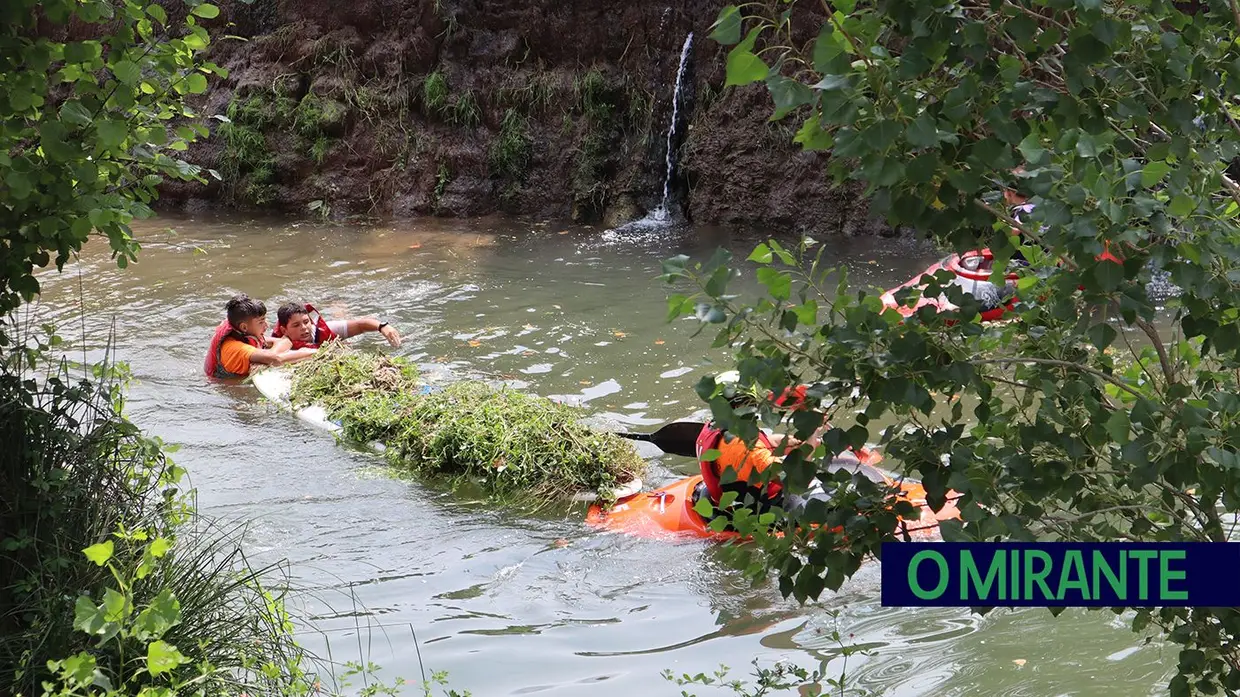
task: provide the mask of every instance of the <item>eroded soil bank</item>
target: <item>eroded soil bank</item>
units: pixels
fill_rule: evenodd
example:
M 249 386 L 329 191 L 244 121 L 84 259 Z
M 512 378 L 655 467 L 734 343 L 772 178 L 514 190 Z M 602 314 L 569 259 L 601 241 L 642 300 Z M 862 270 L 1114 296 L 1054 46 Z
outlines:
M 210 186 L 168 184 L 163 205 L 192 210 L 217 204 L 303 214 L 396 216 L 469 216 L 504 213 L 617 225 L 640 217 L 661 203 L 675 78 L 685 37 L 694 33 L 683 89 L 673 195 L 694 223 L 847 234 L 882 234 L 885 226 L 869 220 L 856 189 L 832 187 L 824 175 L 825 155 L 803 152 L 792 141 L 797 119 L 768 123 L 772 105 L 764 85 L 723 89 L 725 49 L 706 37 L 721 4 L 704 0 L 617 3 L 588 0 L 255 0 L 254 4 L 222 0 L 223 14 L 211 21 L 212 59 L 230 70 L 228 78 L 214 80 L 206 96 L 205 113 L 227 115 L 231 123 L 212 120 L 213 137 L 191 151 L 192 160 L 225 176 Z M 798 23 L 810 41 L 820 22 L 808 4 Z

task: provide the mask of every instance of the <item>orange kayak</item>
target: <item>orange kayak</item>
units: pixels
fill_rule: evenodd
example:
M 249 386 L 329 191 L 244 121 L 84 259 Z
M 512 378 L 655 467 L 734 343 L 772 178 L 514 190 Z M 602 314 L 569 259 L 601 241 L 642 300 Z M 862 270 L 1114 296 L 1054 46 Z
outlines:
M 990 273 L 989 268 L 994 256 L 989 249 L 969 251 L 962 255 L 954 254 L 932 265 L 912 279 L 883 293 L 881 298 L 885 308 L 894 309 L 906 318 L 927 305 L 938 311 L 950 311 L 958 309 L 944 297 L 921 297 L 913 307 L 899 304 L 895 297 L 896 291 L 906 288 L 924 286 L 936 272 L 946 269 L 955 274 L 955 283 L 974 296 L 986 307 L 981 313 L 981 321 L 993 321 L 1014 310 L 1016 299 L 1014 295 L 1003 296 L 1014 292 L 1015 273 L 1006 274 L 1006 289 L 1001 290 L 989 282 Z
M 707 521 L 693 509 L 693 491 L 703 479 L 700 475 L 688 477 L 651 491 L 638 493 L 622 498 L 609 508 L 605 509 L 596 504 L 590 507 L 586 520 L 587 524 L 600 529 L 649 538 L 698 538 L 725 540 L 739 537 L 739 533 L 732 531 L 718 532 L 710 528 Z M 959 495 L 951 493 L 947 504 L 936 513 L 926 504 L 924 488 L 918 483 L 902 482 L 900 498 L 920 507 L 921 517 L 916 520 L 901 519 L 896 533 L 901 536 L 905 533 L 916 539 L 936 539 L 939 520 L 959 519 L 960 513 L 952 503 Z M 884 479 L 891 485 L 894 481 L 884 475 Z M 863 456 L 863 462 L 870 459 Z

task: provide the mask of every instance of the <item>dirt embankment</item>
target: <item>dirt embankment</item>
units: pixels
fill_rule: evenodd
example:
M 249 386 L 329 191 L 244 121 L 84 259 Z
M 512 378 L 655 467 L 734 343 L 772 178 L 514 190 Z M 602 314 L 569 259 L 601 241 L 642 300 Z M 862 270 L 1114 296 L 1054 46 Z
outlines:
M 256 0 L 253 4 L 224 0 L 220 17 L 209 22 L 214 39 L 210 57 L 231 72 L 213 83 L 202 106 L 204 113 L 226 115 L 229 123 L 211 119 L 213 137 L 191 150 L 192 160 L 220 172 L 226 181 L 202 185 L 168 184 L 163 205 L 196 208 L 220 202 L 235 206 L 340 216 L 470 216 L 497 212 L 616 225 L 639 217 L 661 203 L 675 77 L 685 36 L 694 31 L 675 152 L 680 163 L 672 194 L 693 222 L 821 233 L 883 233 L 886 227 L 869 219 L 855 187 L 835 188 L 826 180 L 824 155 L 803 152 L 790 140 L 799 122 L 767 123 L 773 106 L 763 85 L 723 89 L 725 49 L 706 37 L 721 4 L 702 0 L 615 3 L 586 0 Z M 815 33 L 820 19 L 808 14 L 800 24 Z

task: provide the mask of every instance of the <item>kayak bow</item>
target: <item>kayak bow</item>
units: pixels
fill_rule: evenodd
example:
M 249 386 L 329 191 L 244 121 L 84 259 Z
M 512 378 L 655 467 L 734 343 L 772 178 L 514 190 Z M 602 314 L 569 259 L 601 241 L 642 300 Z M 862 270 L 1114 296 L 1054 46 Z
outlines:
M 883 292 L 881 298 L 885 308 L 896 310 L 903 317 L 908 318 L 923 307 L 930 306 L 937 312 L 959 309 L 943 295 L 936 297 L 922 297 L 911 307 L 898 302 L 894 294 L 901 289 L 925 286 L 938 271 L 946 269 L 954 275 L 952 282 L 977 299 L 982 306 L 981 321 L 995 321 L 1013 310 L 1016 302 L 1015 285 L 1017 274 L 1008 272 L 1004 287 L 1000 288 L 989 281 L 994 255 L 988 248 L 950 255 L 930 266 L 920 274 L 901 285 Z

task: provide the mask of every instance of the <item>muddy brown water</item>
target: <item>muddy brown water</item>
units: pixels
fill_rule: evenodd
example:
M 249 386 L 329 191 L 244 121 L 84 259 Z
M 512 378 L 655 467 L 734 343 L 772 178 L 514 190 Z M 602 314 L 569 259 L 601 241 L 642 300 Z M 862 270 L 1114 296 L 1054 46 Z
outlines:
M 240 290 L 267 301 L 271 314 L 283 300 L 309 300 L 329 314 L 379 314 L 400 328 L 405 343 L 396 352 L 434 370 L 507 376 L 532 393 L 565 399 L 628 427 L 645 429 L 700 409 L 692 384 L 727 360 L 686 322 L 665 322 L 665 291 L 656 280 L 662 260 L 680 252 L 704 260 L 721 243 L 743 259 L 758 240 L 709 230 L 610 234 L 601 229 L 505 221 L 431 221 L 359 228 L 234 218 L 165 217 L 137 228 L 144 246 L 138 264 L 119 271 L 99 244 L 63 273 L 47 275 L 36 316 L 56 321 L 76 352 L 85 333 L 88 359 L 99 359 L 101 342 L 114 322 L 118 357 L 134 369 L 129 408 L 138 425 L 180 447 L 173 459 L 188 468 L 203 512 L 225 521 L 250 521 L 246 542 L 256 562 L 289 559 L 300 611 L 314 623 L 302 635 L 309 648 L 336 661 L 374 660 L 388 679 L 448 671 L 453 688 L 488 695 L 680 695 L 660 672 L 709 673 L 726 663 L 736 678 L 751 673 L 750 662 L 789 661 L 811 668 L 834 655 L 833 628 L 873 653 L 848 660 L 849 683 L 882 695 L 1161 695 L 1177 651 L 1133 634 L 1110 612 L 1069 611 L 1056 620 L 1044 609 L 996 611 L 982 618 L 963 610 L 881 607 L 878 566 L 868 565 L 840 591 L 806 607 L 782 599 L 773 580 L 752 588 L 710 543 L 648 540 L 592 531 L 577 510 L 531 518 L 491 508 L 391 474 L 376 457 L 348 448 L 271 407 L 250 386 L 211 384 L 200 373 L 204 347 L 229 295 Z M 895 286 L 936 259 L 936 251 L 918 243 L 875 239 L 828 241 L 831 259 L 848 267 L 855 283 Z M 694 469 L 684 458 L 656 457 L 646 486 L 657 486 Z M 690 688 L 699 696 L 731 694 L 719 688 Z M 386 348 L 374 334 L 353 342 Z

